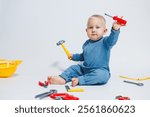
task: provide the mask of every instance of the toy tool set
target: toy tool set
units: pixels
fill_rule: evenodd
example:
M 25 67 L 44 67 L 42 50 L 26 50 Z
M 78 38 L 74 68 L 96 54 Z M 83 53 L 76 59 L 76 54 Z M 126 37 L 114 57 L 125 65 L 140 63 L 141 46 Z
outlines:
M 126 76 L 120 76 L 120 78 L 126 79 L 128 79 L 123 81 L 123 82 L 137 85 L 138 86 L 144 86 L 144 84 L 139 82 L 132 82 L 135 81 L 139 81 L 150 80 L 150 77 L 146 77 L 138 78 L 134 78 Z M 132 81 L 126 81 L 128 80 L 134 80 Z
M 57 90 L 55 89 L 51 89 L 50 91 L 39 94 L 35 96 L 35 98 L 42 99 L 48 97 L 52 98 L 50 99 L 59 100 L 79 100 L 79 98 L 74 96 L 67 93 L 57 93 Z
M 0 78 L 7 78 L 13 75 L 17 69 L 18 65 L 22 63 L 22 61 L 20 60 L 12 60 L 0 59 Z
M 112 16 L 105 13 L 106 16 L 113 18 L 113 20 L 118 21 L 116 22 L 124 26 L 126 25 L 127 21 L 123 19 L 118 17 L 119 16 Z

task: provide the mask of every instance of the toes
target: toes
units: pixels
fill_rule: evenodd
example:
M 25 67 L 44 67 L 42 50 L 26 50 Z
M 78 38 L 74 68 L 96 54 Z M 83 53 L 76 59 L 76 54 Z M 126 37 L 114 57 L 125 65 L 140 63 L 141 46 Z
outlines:
M 72 86 L 73 88 L 76 84 L 75 81 L 72 80 Z

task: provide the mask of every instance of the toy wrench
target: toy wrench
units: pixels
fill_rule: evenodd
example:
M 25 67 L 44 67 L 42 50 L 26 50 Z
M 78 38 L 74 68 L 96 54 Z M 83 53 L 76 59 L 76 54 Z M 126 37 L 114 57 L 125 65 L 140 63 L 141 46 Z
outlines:
M 143 83 L 139 83 L 128 81 L 124 80 L 123 82 L 124 82 L 137 85 L 138 86 L 143 86 L 144 84 Z
M 48 92 L 42 93 L 35 96 L 35 98 L 43 99 L 44 98 L 49 96 L 54 93 L 57 93 L 57 90 L 53 89 L 52 89 Z

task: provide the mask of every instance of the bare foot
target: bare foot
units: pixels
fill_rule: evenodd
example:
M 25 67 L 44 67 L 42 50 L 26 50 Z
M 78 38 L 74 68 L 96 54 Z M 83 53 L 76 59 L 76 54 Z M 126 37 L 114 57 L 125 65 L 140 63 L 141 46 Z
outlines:
M 72 87 L 74 87 L 79 83 L 78 78 L 72 78 Z
M 48 76 L 48 77 L 47 81 L 48 79 L 48 84 L 65 84 L 66 82 L 62 77 L 58 76 Z

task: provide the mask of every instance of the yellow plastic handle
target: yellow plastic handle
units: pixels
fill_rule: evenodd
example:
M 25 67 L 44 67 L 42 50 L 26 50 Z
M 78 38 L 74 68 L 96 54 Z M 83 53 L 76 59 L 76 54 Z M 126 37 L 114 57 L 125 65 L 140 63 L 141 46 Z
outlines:
M 70 52 L 68 50 L 63 43 L 61 46 L 65 52 L 68 57 L 71 56 Z
M 84 89 L 82 88 L 71 88 L 73 89 L 68 89 L 68 92 L 84 92 Z

